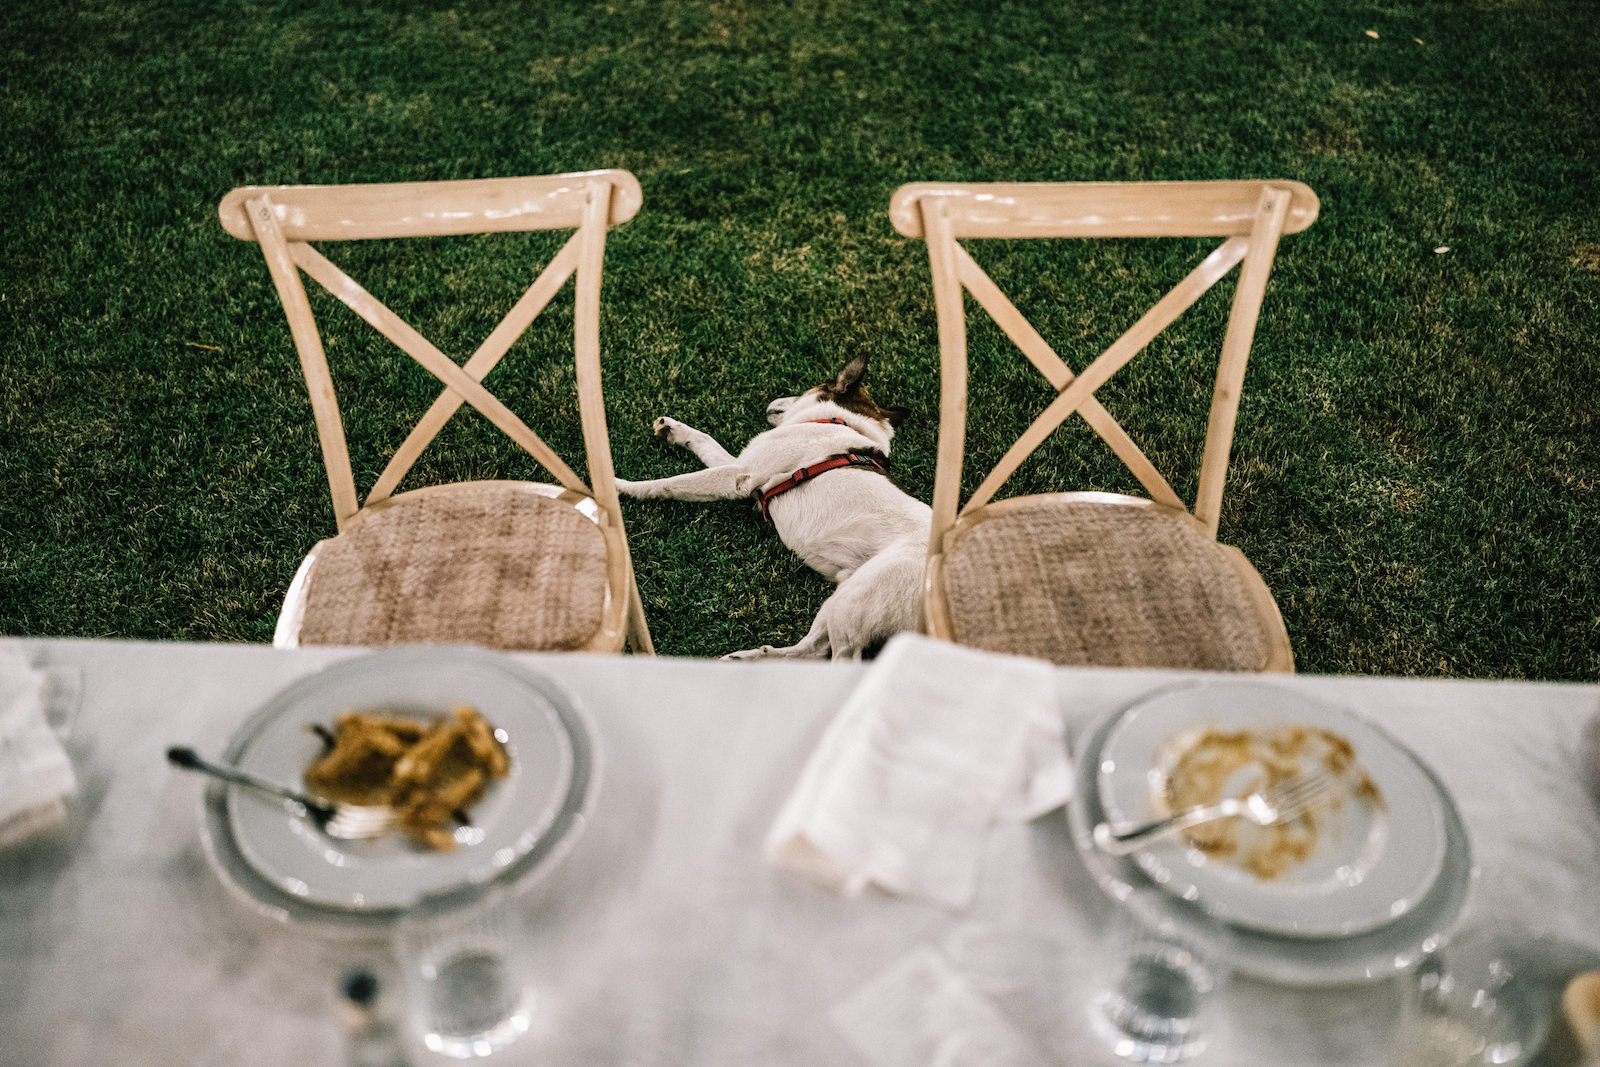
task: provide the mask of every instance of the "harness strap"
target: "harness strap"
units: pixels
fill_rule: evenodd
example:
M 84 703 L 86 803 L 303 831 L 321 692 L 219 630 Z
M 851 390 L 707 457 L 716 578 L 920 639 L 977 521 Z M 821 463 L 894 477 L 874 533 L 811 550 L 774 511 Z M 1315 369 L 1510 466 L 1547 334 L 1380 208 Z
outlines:
M 764 518 L 770 519 L 768 504 L 771 499 L 822 473 L 846 467 L 865 467 L 887 476 L 887 459 L 880 454 L 868 451 L 857 451 L 834 455 L 811 465 L 796 470 L 786 479 L 759 495 L 759 504 Z M 840 421 L 836 420 L 815 420 L 820 421 Z

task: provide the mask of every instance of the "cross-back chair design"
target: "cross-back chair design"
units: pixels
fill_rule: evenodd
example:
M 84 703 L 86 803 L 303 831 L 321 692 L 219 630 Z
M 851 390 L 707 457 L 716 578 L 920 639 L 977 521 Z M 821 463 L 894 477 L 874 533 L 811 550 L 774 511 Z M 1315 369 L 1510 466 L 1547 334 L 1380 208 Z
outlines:
M 1058 663 L 1230 670 L 1293 670 L 1286 630 L 1267 585 L 1240 551 L 1216 542 L 1223 489 L 1246 362 L 1279 237 L 1309 227 L 1320 209 L 1315 193 L 1299 182 L 1222 181 L 1218 182 L 911 184 L 892 197 L 890 217 L 898 232 L 927 242 L 941 354 L 940 425 L 924 608 L 929 632 L 958 643 L 1046 658 Z M 1076 375 L 959 243 L 965 238 L 1221 237 L 1223 242 L 1089 365 Z M 1234 267 L 1240 268 L 1217 371 L 1194 508 L 1191 512 L 1137 444 L 1096 399 L 1094 393 Z M 962 505 L 959 500 L 966 432 L 968 368 L 964 292 L 970 294 L 1058 393 Z M 1028 457 L 1073 414 L 1081 415 L 1149 493 L 1149 499 L 1102 492 L 1067 492 L 993 501 L 998 490 Z
M 643 201 L 638 181 L 626 171 L 611 170 L 536 177 L 359 185 L 244 187 L 229 192 L 218 208 L 224 229 L 241 240 L 258 241 L 285 312 L 308 386 L 339 533 L 313 547 L 291 584 L 275 633 L 275 644 L 385 645 L 412 642 L 467 642 L 508 649 L 652 650 L 623 527 L 606 424 L 601 379 L 599 329 L 601 275 L 607 228 L 633 218 Z M 456 363 L 317 250 L 310 242 L 423 237 L 570 228 L 576 231 L 464 365 Z M 444 388 L 382 471 L 362 504 L 358 497 L 332 377 L 300 272 L 314 279 L 438 379 Z M 560 288 L 575 274 L 575 384 L 590 485 L 586 483 L 482 382 Z M 394 493 L 430 441 L 464 403 L 480 413 L 538 461 L 559 484 L 496 480 L 449 483 Z

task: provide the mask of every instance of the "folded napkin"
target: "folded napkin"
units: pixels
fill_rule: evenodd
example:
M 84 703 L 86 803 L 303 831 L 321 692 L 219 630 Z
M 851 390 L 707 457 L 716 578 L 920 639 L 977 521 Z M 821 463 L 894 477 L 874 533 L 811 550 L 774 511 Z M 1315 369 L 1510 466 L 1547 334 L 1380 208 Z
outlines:
M 16 642 L 0 642 L 0 847 L 58 826 L 67 816 L 65 801 L 77 792 L 77 783 L 69 757 L 44 714 L 50 681 L 45 671 L 33 669 Z
M 1040 661 L 973 650 L 911 633 L 892 638 L 830 725 L 767 836 L 767 858 L 846 894 L 858 894 L 869 884 L 954 907 L 966 906 L 975 892 L 985 838 L 996 819 L 1027 820 L 1060 805 L 1068 796 L 1071 778 L 1052 667 Z

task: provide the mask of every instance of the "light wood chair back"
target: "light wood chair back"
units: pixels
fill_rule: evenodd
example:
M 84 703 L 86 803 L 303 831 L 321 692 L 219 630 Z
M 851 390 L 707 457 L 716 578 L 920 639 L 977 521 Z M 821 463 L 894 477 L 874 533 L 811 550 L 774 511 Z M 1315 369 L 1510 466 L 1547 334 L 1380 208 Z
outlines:
M 1026 458 L 1074 413 L 1081 414 L 1157 503 L 1184 508 L 1171 486 L 1093 394 L 1236 265 L 1243 264 L 1223 343 L 1193 514 L 1214 538 L 1245 367 L 1279 236 L 1307 228 L 1320 209 L 1315 193 L 1299 182 L 1216 181 L 1212 182 L 911 184 L 896 191 L 889 212 L 898 232 L 927 241 L 941 351 L 941 401 L 931 553 L 938 553 L 943 536 L 958 517 L 984 507 Z M 970 238 L 1111 238 L 1115 237 L 1226 237 L 1214 251 L 1077 376 L 958 242 Z M 966 429 L 967 342 L 963 292 L 969 293 L 1059 393 L 980 483 L 965 505 L 958 508 Z
M 1155 509 L 1146 513 L 1178 518 L 1214 545 L 1244 372 L 1279 237 L 1305 229 L 1319 214 L 1318 198 L 1306 185 L 1288 180 L 1122 183 L 919 183 L 901 187 L 892 198 L 889 215 L 898 232 L 927 242 L 941 353 L 940 423 L 929 550 L 927 620 L 931 632 L 948 637 L 954 629 L 943 588 L 945 555 L 952 542 L 998 511 L 1017 517 L 1022 499 L 991 503 L 1011 475 L 1073 414 L 1081 415 L 1149 494 L 1149 501 L 1098 493 L 1058 494 L 1054 506 L 1069 509 L 1133 503 Z M 1075 374 L 959 242 L 984 238 L 1133 238 L 1137 237 L 1219 237 L 1222 243 L 1083 370 Z M 1195 502 L 1191 511 L 1139 446 L 1097 400 L 1094 393 L 1236 266 L 1240 267 L 1212 395 Z M 962 503 L 960 499 L 966 434 L 968 365 L 964 295 L 969 293 L 1058 393 Z M 1268 647 L 1267 669 L 1288 669 L 1293 657 L 1269 591 L 1237 549 L 1225 548 L 1224 570 L 1237 571 L 1249 611 L 1259 615 Z
M 543 466 L 585 513 L 619 536 L 624 529 L 607 430 L 601 381 L 599 315 L 602 268 L 608 227 L 631 220 L 643 203 L 635 176 L 619 169 L 546 176 L 430 182 L 315 186 L 251 186 L 234 189 L 218 205 L 222 225 L 233 237 L 259 243 L 287 317 L 310 394 L 338 528 L 343 533 L 367 510 L 387 504 L 421 454 L 464 403 L 480 413 Z M 429 237 L 570 228 L 576 231 L 466 362 L 457 364 L 313 246 L 312 241 Z M 359 502 L 340 411 L 321 336 L 301 277 L 302 270 L 439 380 L 444 388 L 379 475 L 364 502 Z M 481 383 L 570 277 L 575 276 L 575 372 L 579 412 L 590 482 L 586 484 L 533 430 Z M 624 537 L 620 535 L 620 568 L 629 592 L 629 634 L 636 649 L 651 650 Z

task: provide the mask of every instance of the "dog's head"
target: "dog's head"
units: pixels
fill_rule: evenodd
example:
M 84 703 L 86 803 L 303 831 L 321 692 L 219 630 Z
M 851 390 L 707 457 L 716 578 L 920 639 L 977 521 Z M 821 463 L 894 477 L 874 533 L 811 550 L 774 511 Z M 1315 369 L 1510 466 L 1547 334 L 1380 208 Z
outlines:
M 780 398 L 768 404 L 767 417 L 773 426 L 809 419 L 826 417 L 825 410 L 829 404 L 896 428 L 910 413 L 908 409 L 896 406 L 882 407 L 871 398 L 863 381 L 867 367 L 866 356 L 855 356 L 830 380 L 796 396 Z

